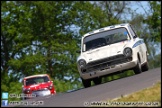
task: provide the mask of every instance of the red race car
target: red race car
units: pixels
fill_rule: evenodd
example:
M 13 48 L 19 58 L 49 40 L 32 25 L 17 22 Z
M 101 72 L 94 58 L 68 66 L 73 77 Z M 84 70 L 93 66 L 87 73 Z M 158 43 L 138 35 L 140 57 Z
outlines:
M 33 97 L 44 96 L 56 94 L 56 91 L 54 87 L 53 82 L 50 78 L 49 75 L 45 74 L 40 74 L 38 75 L 34 75 L 26 77 L 23 80 L 23 95 L 24 93 L 23 99 L 28 99 Z

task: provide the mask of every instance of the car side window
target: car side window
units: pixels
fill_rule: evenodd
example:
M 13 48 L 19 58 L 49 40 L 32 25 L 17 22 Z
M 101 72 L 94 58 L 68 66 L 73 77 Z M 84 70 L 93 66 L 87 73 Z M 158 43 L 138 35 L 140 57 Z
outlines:
M 49 80 L 47 76 L 44 77 L 44 82 L 48 82 Z

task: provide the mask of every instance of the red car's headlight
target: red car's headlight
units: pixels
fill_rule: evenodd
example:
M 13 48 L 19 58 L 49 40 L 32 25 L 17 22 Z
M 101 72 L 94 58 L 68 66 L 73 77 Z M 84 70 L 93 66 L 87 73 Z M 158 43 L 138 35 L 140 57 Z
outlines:
M 53 84 L 50 84 L 49 87 L 50 91 L 53 87 Z
M 24 92 L 29 93 L 30 92 L 30 88 L 26 88 L 28 89 L 24 89 Z

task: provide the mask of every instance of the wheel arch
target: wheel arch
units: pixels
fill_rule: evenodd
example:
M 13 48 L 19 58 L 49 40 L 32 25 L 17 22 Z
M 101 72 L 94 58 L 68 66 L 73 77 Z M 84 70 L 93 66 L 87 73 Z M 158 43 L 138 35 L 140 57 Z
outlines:
M 139 52 L 137 53 L 137 57 L 140 63 L 141 63 L 141 58 Z

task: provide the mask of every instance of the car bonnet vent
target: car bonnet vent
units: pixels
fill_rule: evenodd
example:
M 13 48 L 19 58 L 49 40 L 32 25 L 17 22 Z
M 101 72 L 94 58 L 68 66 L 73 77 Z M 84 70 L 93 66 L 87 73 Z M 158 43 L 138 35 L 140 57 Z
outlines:
M 121 24 L 120 26 L 125 26 L 125 24 Z
M 100 31 L 104 31 L 104 28 L 100 29 L 98 30 Z
M 89 32 L 89 34 L 93 34 L 95 32 L 93 31 L 91 32 Z
M 115 26 L 110 26 L 110 28 L 115 28 Z

